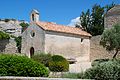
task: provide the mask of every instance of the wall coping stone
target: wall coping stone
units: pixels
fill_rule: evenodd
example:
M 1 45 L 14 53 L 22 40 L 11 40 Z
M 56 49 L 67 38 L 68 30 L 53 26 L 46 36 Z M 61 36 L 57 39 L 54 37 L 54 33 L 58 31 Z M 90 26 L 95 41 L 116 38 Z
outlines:
M 76 79 L 64 78 L 53 78 L 41 77 L 21 77 L 9 76 L 0 76 L 0 80 L 5 80 L 3 79 L 8 80 L 94 80 L 92 79 Z

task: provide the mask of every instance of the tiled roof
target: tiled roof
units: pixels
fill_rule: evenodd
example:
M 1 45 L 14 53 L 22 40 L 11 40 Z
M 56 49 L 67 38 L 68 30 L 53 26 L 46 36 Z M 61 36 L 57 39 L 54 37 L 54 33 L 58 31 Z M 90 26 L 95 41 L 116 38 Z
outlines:
M 88 33 L 78 28 L 71 27 L 67 26 L 60 25 L 50 22 L 36 22 L 37 25 L 45 30 L 52 31 L 60 32 L 65 33 L 73 34 L 85 36 L 91 37 L 91 34 Z

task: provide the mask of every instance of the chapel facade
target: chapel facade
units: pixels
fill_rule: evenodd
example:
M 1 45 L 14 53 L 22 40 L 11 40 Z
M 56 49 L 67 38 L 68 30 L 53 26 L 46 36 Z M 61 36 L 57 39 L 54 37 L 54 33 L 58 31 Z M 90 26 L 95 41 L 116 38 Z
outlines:
M 32 11 L 30 15 L 30 20 L 31 20 L 30 24 L 27 29 L 23 32 L 22 37 L 22 47 L 21 52 L 29 57 L 31 57 L 33 55 L 39 54 L 41 52 L 49 53 L 53 55 L 61 55 L 68 59 L 74 59 L 79 62 L 80 61 L 89 61 L 90 51 L 90 41 L 91 35 L 88 33 L 78 28 L 71 27 L 67 26 L 60 25 L 50 22 L 45 22 L 39 21 L 39 12 L 36 10 L 32 10 Z

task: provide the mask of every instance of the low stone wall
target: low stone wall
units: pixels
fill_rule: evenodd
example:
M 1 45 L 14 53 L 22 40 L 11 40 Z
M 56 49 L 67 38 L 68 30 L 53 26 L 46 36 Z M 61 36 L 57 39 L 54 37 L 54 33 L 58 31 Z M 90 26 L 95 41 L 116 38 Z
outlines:
M 50 78 L 38 77 L 15 77 L 7 76 L 3 76 L 5 77 L 0 77 L 0 80 L 92 80 L 90 79 L 75 79 L 63 78 Z

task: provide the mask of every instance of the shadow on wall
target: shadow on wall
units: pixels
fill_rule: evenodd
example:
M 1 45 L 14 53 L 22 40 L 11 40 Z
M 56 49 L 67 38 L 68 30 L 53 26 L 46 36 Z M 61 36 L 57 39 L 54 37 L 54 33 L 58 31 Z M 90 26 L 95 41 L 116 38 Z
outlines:
M 3 52 L 5 52 L 6 46 L 9 42 L 9 39 L 4 39 L 6 40 L 0 40 L 0 53 Z

